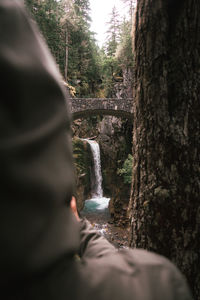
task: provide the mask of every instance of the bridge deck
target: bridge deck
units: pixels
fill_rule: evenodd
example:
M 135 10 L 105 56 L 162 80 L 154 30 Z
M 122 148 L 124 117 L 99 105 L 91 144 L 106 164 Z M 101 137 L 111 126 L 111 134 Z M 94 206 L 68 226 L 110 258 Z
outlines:
M 92 115 L 98 114 L 109 115 L 113 115 L 122 117 L 129 118 L 131 119 L 133 114 L 133 98 L 122 99 L 114 98 L 70 98 L 69 101 L 70 108 L 73 115 L 74 120 L 75 119 Z

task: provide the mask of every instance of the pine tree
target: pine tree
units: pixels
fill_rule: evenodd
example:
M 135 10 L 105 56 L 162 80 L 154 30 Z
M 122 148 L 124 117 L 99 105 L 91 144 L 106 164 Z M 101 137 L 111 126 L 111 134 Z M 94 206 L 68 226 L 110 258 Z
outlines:
M 75 17 L 76 15 L 73 3 L 73 0 L 61 0 L 62 13 L 61 22 L 62 27 L 64 32 L 65 38 L 65 59 L 64 78 L 67 83 L 68 72 L 68 68 L 69 50 L 69 36 L 72 29 L 75 25 Z
M 47 0 L 43 1 L 39 0 L 25 0 L 25 3 L 30 12 L 37 23 L 42 34 L 47 43 L 47 44 L 57 63 L 59 67 L 62 74 L 64 75 L 64 71 L 65 65 L 64 66 L 65 48 L 65 41 L 61 24 L 60 19 L 62 8 L 59 1 L 58 3 L 56 0 Z
M 123 2 L 124 3 L 128 6 L 129 10 L 130 18 L 130 22 L 132 26 L 132 24 L 134 11 L 135 9 L 137 0 L 122 0 Z
M 98 83 L 100 79 L 99 68 L 98 49 L 95 43 L 94 35 L 90 30 L 90 17 L 89 0 L 63 0 L 59 1 L 53 0 L 47 0 L 43 1 L 35 0 L 26 0 L 26 4 L 38 24 L 41 31 L 56 61 L 65 80 L 74 91 L 75 88 L 77 96 L 92 96 L 98 91 Z
M 98 54 L 98 49 L 95 43 L 94 34 L 90 30 L 90 20 L 91 22 L 90 14 L 89 1 L 87 0 L 82 1 L 78 0 L 74 0 L 73 2 L 75 14 L 75 22 L 71 28 L 69 36 L 68 75 L 68 80 L 70 84 L 76 88 L 76 96 L 92 96 L 96 93 L 98 88 L 97 86 L 100 79 L 99 69 Z
M 120 32 L 119 43 L 116 50 L 116 56 L 118 60 L 121 67 L 129 67 L 129 66 L 133 67 L 133 53 L 132 46 L 131 23 L 132 22 L 128 21 L 124 18 L 123 22 L 120 27 Z
M 107 37 L 108 41 L 106 44 L 106 51 L 108 56 L 114 56 L 116 51 L 117 46 L 119 41 L 119 35 L 120 25 L 119 14 L 115 6 L 112 9 L 110 21 L 106 24 L 110 25 L 107 31 L 108 35 Z
M 82 17 L 80 18 L 85 24 L 85 25 L 89 27 L 89 23 L 91 22 L 90 14 L 89 16 L 90 11 L 90 7 L 89 0 L 73 0 L 74 6 L 75 11 L 77 16 Z

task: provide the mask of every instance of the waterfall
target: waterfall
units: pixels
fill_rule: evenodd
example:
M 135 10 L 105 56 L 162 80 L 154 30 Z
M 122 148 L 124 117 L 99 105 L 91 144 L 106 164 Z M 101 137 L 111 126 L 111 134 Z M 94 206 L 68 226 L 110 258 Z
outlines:
M 91 180 L 92 182 L 92 190 L 91 188 L 92 195 L 92 199 L 85 200 L 84 212 L 88 212 L 103 211 L 108 210 L 108 205 L 110 198 L 107 198 L 103 197 L 102 180 L 101 166 L 100 153 L 100 149 L 99 144 L 95 141 L 87 139 L 82 139 L 85 140 L 90 146 L 93 157 L 94 164 L 94 168 Z
M 92 198 L 99 198 L 103 197 L 102 181 L 101 164 L 100 155 L 100 151 L 99 144 L 95 141 L 87 139 L 85 139 L 88 143 L 90 146 L 92 152 L 94 164 L 94 174 L 95 178 L 92 189 Z

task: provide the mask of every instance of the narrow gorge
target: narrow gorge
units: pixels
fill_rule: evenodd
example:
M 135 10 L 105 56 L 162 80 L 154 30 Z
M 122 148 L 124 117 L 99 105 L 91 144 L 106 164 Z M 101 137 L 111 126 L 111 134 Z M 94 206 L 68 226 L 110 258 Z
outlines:
M 129 225 L 127 213 L 127 209 L 130 195 L 130 184 L 125 183 L 118 171 L 122 166 L 127 157 L 131 152 L 132 148 L 130 136 L 132 133 L 132 125 L 126 120 L 120 119 L 113 117 L 101 117 L 97 116 L 86 120 L 75 120 L 72 129 L 74 135 L 73 140 L 74 155 L 76 170 L 76 183 L 77 189 L 76 194 L 79 211 L 81 211 L 81 215 L 86 216 L 95 227 L 99 230 L 113 243 L 118 247 L 128 246 L 128 231 Z

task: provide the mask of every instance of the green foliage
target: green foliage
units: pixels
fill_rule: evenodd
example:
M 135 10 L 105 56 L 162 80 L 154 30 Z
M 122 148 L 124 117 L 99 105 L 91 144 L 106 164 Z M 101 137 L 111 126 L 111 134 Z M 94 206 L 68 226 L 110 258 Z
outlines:
M 86 30 L 78 23 L 78 27 L 71 30 L 69 41 L 69 55 L 68 76 L 68 80 L 71 85 L 75 87 L 77 96 L 85 96 L 90 97 L 94 96 L 98 88 L 98 84 L 100 80 L 100 68 L 98 60 L 98 49 L 96 45 L 95 46 L 95 41 L 93 35 L 90 31 Z
M 82 140 L 78 138 L 73 138 L 72 142 L 73 150 L 73 154 L 76 171 L 76 172 L 79 177 L 84 175 L 87 171 L 88 166 L 85 158 L 86 157 L 85 154 L 84 144 Z
M 133 161 L 133 157 L 130 153 L 128 156 L 128 157 L 123 164 L 123 167 L 122 168 L 117 170 L 117 174 L 120 174 L 118 175 L 123 176 L 124 183 L 129 184 L 131 184 L 132 178 L 132 171 Z
M 116 50 L 116 56 L 119 63 L 121 67 L 133 67 L 133 60 L 134 62 L 133 55 L 132 46 L 131 27 L 131 22 L 126 20 L 123 20 L 123 23 L 121 24 L 120 33 L 120 41 Z
M 108 23 L 109 27 L 107 32 L 108 34 L 108 40 L 105 45 L 101 52 L 102 80 L 102 84 L 101 88 L 105 97 L 115 97 L 115 87 L 116 83 L 123 81 L 123 75 L 124 71 L 128 68 L 133 68 L 133 64 L 132 41 L 131 31 L 132 23 L 132 14 L 129 20 L 124 19 L 121 23 L 118 13 L 115 7 L 113 7 L 110 20 Z M 133 1 L 125 1 L 130 5 L 131 10 L 133 6 Z
M 90 97 L 95 96 L 100 80 L 100 71 L 98 55 L 98 48 L 95 43 L 94 34 L 89 29 L 91 20 L 89 14 L 89 0 L 60 0 L 62 1 L 50 0 L 41 1 L 35 0 L 25 0 L 26 5 L 37 23 L 41 32 L 45 39 L 60 69 L 61 73 L 65 76 L 65 70 L 66 64 L 68 70 L 66 79 L 71 87 L 76 89 L 76 96 L 86 96 Z M 66 58 L 66 52 L 68 53 Z
M 119 65 L 117 60 L 115 56 L 110 56 L 106 55 L 104 51 L 102 49 L 101 55 L 101 59 L 102 59 L 101 63 L 102 77 L 102 83 L 101 87 L 104 91 L 105 98 L 106 97 L 111 98 L 115 96 L 113 93 L 114 89 L 114 84 L 116 83 L 115 78 L 115 77 L 120 71 Z
M 65 58 L 65 37 L 60 22 L 60 18 L 62 15 L 62 8 L 59 1 L 53 0 L 47 0 L 43 1 L 33 0 L 25 0 L 25 3 L 30 12 L 37 23 L 42 34 L 47 43 L 48 46 L 57 63 L 60 68 L 61 73 L 64 74 Z
M 133 61 L 131 42 L 131 22 L 125 20 L 121 23 L 117 9 L 113 7 L 110 20 L 108 23 L 108 39 L 103 49 L 99 49 L 95 40 L 94 34 L 90 29 L 90 9 L 89 0 L 25 0 L 25 3 L 39 27 L 41 32 L 45 39 L 50 50 L 53 55 L 60 70 L 67 83 L 71 88 L 77 97 L 115 97 L 114 87 L 117 81 L 123 81 L 123 67 L 132 67 Z M 132 7 L 132 0 L 127 2 Z
M 111 17 L 109 22 L 108 23 L 109 27 L 107 31 L 108 36 L 107 37 L 108 41 L 106 44 L 106 52 L 108 56 L 114 56 L 115 54 L 119 39 L 119 33 L 120 25 L 119 14 L 115 6 L 114 6 L 111 13 Z
M 96 92 L 98 89 L 98 84 L 100 80 L 100 71 L 98 57 L 98 48 L 95 43 L 94 33 L 90 31 L 90 23 L 91 19 L 89 13 L 90 13 L 89 0 L 74 0 L 73 5 L 75 14 L 74 17 L 73 24 L 68 25 L 69 38 L 69 42 L 68 47 L 69 47 L 68 68 L 68 76 L 67 80 L 76 90 L 76 96 L 80 97 L 84 96 L 91 97 L 95 96 Z
M 88 26 L 90 21 L 91 21 L 91 19 L 89 15 L 90 7 L 89 0 L 75 0 L 73 2 L 74 4 L 74 8 L 77 15 L 81 17 L 81 19 L 80 19 L 82 23 Z
M 73 153 L 75 169 L 75 174 L 76 186 L 77 190 L 80 187 L 85 187 L 85 193 L 89 192 L 91 184 L 90 181 L 90 175 L 91 157 L 91 153 L 87 143 L 82 140 L 78 138 L 74 137 L 72 140 L 73 149 Z

